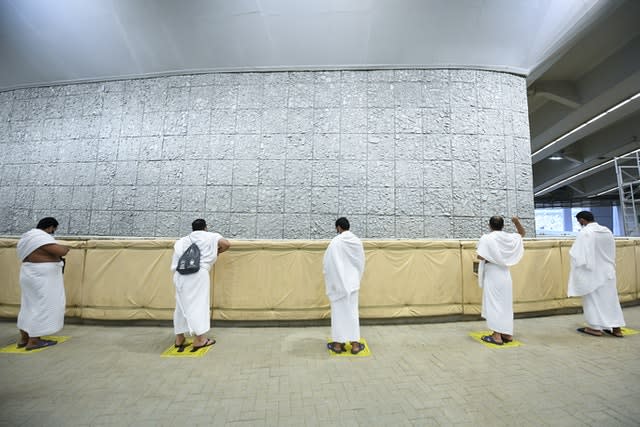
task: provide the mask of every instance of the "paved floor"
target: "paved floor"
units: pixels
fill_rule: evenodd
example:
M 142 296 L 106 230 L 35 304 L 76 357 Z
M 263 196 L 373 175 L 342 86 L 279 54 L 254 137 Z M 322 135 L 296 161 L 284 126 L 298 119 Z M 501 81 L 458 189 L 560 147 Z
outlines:
M 640 334 L 620 339 L 610 337 L 594 338 L 574 332 L 582 323 L 581 314 L 516 320 L 516 337 L 524 343 L 520 348 L 488 348 L 470 338 L 467 333 L 484 329 L 483 321 L 417 325 L 363 326 L 362 332 L 372 348 L 371 358 L 330 358 L 324 348 L 328 327 L 248 328 L 214 328 L 211 333 L 219 342 L 203 358 L 187 359 L 160 358 L 160 354 L 172 343 L 172 328 L 67 325 L 60 334 L 73 336 L 69 341 L 36 354 L 24 355 L 0 354 L 0 425 L 59 426 L 104 425 L 329 426 L 622 426 L 640 426 Z M 10 343 L 17 336 L 14 323 L 0 321 L 0 344 Z M 640 307 L 625 308 L 627 326 L 640 330 Z

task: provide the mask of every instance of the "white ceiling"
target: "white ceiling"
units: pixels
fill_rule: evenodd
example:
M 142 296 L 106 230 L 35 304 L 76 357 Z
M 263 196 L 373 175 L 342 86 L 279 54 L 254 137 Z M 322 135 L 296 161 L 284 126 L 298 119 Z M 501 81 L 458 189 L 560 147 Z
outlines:
M 316 69 L 389 67 L 470 67 L 509 71 L 527 75 L 596 18 L 606 12 L 618 0 L 287 0 L 0 0 L 0 90 L 53 83 L 215 70 Z

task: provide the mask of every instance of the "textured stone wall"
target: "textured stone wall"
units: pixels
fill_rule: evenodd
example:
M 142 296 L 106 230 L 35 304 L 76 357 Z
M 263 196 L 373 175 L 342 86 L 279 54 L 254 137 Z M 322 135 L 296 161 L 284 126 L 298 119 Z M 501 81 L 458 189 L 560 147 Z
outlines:
M 368 238 L 476 238 L 485 231 L 487 218 L 495 213 L 519 214 L 533 230 L 533 203 L 526 87 L 523 77 L 494 72 L 467 70 L 386 70 L 364 71 L 234 73 L 168 77 L 14 90 L 0 94 L 0 234 L 19 234 L 33 226 L 38 218 L 52 214 L 61 222 L 60 235 L 171 236 L 186 234 L 194 217 L 202 217 L 228 238 L 331 238 L 336 216 L 349 216 L 355 233 Z

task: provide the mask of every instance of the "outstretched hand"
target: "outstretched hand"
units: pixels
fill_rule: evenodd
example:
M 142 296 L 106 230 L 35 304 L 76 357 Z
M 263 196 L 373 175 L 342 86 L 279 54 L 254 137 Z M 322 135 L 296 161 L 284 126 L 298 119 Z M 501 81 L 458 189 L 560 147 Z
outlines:
M 522 225 L 519 218 L 517 216 L 513 216 L 511 219 L 516 228 L 518 233 L 523 237 L 524 237 L 526 233 L 523 226 Z

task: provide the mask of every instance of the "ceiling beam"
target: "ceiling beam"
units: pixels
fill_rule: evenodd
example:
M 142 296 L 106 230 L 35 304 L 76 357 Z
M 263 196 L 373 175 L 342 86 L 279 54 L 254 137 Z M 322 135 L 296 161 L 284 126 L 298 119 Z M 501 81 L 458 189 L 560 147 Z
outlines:
M 602 113 L 628 99 L 634 95 L 640 93 L 640 69 L 632 76 L 621 82 L 611 89 L 603 93 L 585 104 L 540 134 L 532 138 L 531 144 L 532 148 L 532 163 L 535 163 L 569 146 L 579 140 L 629 115 L 634 113 L 640 109 L 640 97 L 639 97 L 610 113 L 595 120 Z
M 566 106 L 573 109 L 577 109 L 582 105 L 574 82 L 568 81 L 541 81 L 531 86 L 528 92 L 535 96 L 539 96 Z
M 614 157 L 619 156 L 640 148 L 640 144 L 636 141 L 625 145 L 607 154 L 607 157 L 601 157 L 595 158 L 563 173 L 556 175 L 542 183 L 534 184 L 534 195 L 539 196 L 543 195 L 563 186 L 565 186 L 584 179 L 607 168 L 613 168 L 613 162 L 611 161 Z

